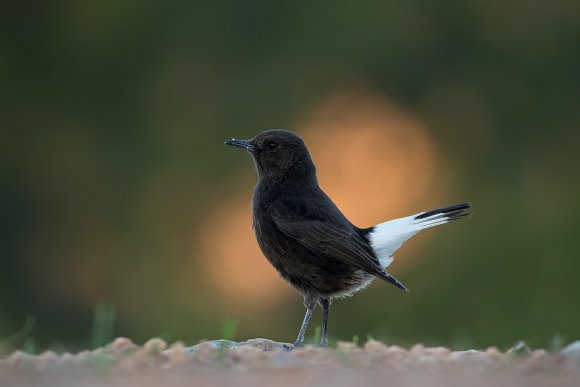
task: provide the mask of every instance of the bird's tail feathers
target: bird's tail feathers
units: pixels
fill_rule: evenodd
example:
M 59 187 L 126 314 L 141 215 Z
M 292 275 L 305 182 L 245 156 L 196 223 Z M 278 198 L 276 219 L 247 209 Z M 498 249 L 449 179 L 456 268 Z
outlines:
M 409 289 L 393 276 L 387 273 L 387 272 L 383 272 L 379 277 L 384 280 L 390 283 L 396 287 L 406 292 L 409 292 Z
M 402 244 L 419 232 L 424 229 L 436 226 L 460 219 L 471 217 L 471 205 L 467 202 L 446 207 L 424 212 L 410 216 L 389 221 L 382 223 L 367 229 L 370 244 L 382 267 L 387 268 L 393 261 L 392 254 L 401 247 Z
M 463 203 L 420 213 L 414 216 L 414 223 L 419 231 L 421 230 L 447 223 L 452 221 L 470 217 L 472 215 L 470 203 Z

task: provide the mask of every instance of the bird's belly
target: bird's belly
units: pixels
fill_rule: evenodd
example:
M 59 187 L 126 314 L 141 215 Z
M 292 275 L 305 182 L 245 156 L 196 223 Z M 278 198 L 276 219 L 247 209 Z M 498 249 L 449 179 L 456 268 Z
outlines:
M 349 297 L 355 293 L 366 288 L 374 280 L 374 276 L 368 274 L 361 271 L 362 278 L 358 280 L 351 282 L 350 285 L 342 289 L 340 289 L 333 293 L 327 295 L 327 297 L 334 298 L 342 298 Z
M 346 297 L 364 288 L 369 285 L 374 277 L 360 270 L 349 267 L 344 267 L 340 264 L 333 263 L 331 269 L 323 265 L 312 264 L 308 262 L 301 262 L 297 264 L 289 265 L 271 261 L 282 277 L 303 294 L 312 294 L 327 297 Z
M 374 276 L 329 256 L 319 255 L 315 253 L 295 240 L 278 231 L 275 225 L 267 218 L 257 216 L 255 212 L 253 226 L 260 249 L 268 260 L 284 279 L 303 294 L 313 294 L 328 297 L 346 297 L 370 284 Z
M 330 257 L 315 255 L 309 250 L 293 241 L 288 241 L 288 246 L 283 239 L 278 237 L 276 243 L 272 244 L 272 238 L 258 241 L 264 255 L 279 273 L 281 277 L 287 281 L 294 287 L 304 294 L 314 294 L 327 297 L 346 297 L 370 284 L 374 277 L 369 274 Z

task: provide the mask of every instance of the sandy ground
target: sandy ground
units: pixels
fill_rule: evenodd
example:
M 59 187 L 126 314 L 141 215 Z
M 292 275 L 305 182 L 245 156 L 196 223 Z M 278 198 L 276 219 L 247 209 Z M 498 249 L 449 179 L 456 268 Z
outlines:
M 221 340 L 203 343 L 189 348 L 178 342 L 169 347 L 160 339 L 152 339 L 143 346 L 137 346 L 127 339 L 119 338 L 108 346 L 89 352 L 58 355 L 48 352 L 34 357 L 18 351 L 0 361 L 0 387 L 37 386 L 49 387 L 135 386 L 280 386 L 354 387 L 375 386 L 527 386 L 580 386 L 580 341 L 574 343 L 559 352 L 549 353 L 543 350 L 530 351 L 523 345 L 504 354 L 493 347 L 483 351 L 451 351 L 444 347 L 427 348 L 419 344 L 409 349 L 385 345 L 377 341 L 369 341 L 361 348 L 351 343 L 339 343 L 336 348 L 328 349 L 309 347 L 287 350 L 279 343 L 263 339 L 255 339 L 240 343 Z

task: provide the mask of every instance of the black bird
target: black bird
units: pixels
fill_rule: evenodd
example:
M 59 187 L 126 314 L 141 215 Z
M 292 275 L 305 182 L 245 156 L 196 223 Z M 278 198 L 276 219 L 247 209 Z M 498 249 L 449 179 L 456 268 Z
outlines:
M 254 189 L 252 202 L 253 226 L 261 251 L 283 278 L 303 294 L 306 313 L 294 346 L 302 346 L 307 327 L 317 303 L 323 308 L 323 315 L 320 346 L 326 346 L 328 314 L 332 299 L 349 296 L 369 285 L 376 276 L 405 291 L 409 291 L 402 283 L 386 272 L 386 268 L 393 262 L 392 254 L 406 241 L 421 230 L 470 216 L 470 203 L 464 203 L 429 211 L 379 224 L 369 228 L 358 228 L 349 221 L 319 186 L 316 175 L 316 169 L 305 143 L 298 135 L 286 130 L 274 129 L 260 133 L 250 140 L 227 140 L 225 144 L 243 148 L 252 155 L 258 175 L 258 181 Z

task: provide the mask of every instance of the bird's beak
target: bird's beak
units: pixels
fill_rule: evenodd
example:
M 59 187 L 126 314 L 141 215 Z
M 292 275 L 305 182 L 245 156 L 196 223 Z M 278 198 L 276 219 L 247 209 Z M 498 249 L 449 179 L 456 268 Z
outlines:
M 224 144 L 242 148 L 250 152 L 252 152 L 254 148 L 252 144 L 247 140 L 238 140 L 233 139 L 229 140 L 226 140 Z

